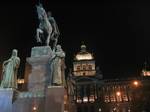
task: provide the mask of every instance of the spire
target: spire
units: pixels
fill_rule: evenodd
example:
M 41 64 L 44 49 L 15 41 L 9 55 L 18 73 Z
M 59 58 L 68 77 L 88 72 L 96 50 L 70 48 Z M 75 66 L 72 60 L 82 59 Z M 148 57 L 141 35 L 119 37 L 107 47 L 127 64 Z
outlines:
M 81 48 L 81 52 L 86 52 L 86 46 L 82 40 Z
M 81 52 L 86 52 L 86 46 L 85 45 L 81 45 Z

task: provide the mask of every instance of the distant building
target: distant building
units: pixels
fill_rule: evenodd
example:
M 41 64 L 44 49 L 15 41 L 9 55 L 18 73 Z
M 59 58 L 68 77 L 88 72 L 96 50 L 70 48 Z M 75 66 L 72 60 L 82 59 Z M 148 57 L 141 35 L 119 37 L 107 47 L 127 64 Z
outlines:
M 149 71 L 147 70 L 142 70 L 142 76 L 150 76 L 150 69 Z
M 144 67 L 143 67 L 141 75 L 145 77 L 150 76 L 150 70 L 147 64 L 147 62 L 145 62 L 144 65 Z
M 68 94 L 69 108 L 70 106 L 69 112 L 140 112 L 142 111 L 149 112 L 147 109 L 147 104 L 149 104 L 150 98 L 148 94 L 150 94 L 150 78 L 144 77 L 133 78 L 123 79 L 114 79 L 108 80 L 110 79 L 105 79 L 104 81 L 103 76 L 99 68 L 100 67 L 96 67 L 94 58 L 92 54 L 88 52 L 87 53 L 86 47 L 85 45 L 81 45 L 81 50 L 75 55 L 73 65 L 73 69 L 70 71 L 69 76 L 67 81 L 68 85 Z

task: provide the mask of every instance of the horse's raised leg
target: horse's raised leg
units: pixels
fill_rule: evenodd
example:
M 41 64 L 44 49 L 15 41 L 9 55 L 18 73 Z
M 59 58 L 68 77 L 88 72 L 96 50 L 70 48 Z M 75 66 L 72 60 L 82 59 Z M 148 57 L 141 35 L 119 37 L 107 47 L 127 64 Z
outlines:
M 48 46 L 49 46 L 50 40 L 50 32 L 47 37 L 46 44 Z
M 53 45 L 53 49 L 55 49 L 58 41 L 57 37 L 56 39 L 55 37 Z
M 40 38 L 40 33 L 44 33 L 43 32 L 42 30 L 38 28 L 36 34 L 36 38 L 37 42 L 41 42 L 40 43 L 42 42 Z

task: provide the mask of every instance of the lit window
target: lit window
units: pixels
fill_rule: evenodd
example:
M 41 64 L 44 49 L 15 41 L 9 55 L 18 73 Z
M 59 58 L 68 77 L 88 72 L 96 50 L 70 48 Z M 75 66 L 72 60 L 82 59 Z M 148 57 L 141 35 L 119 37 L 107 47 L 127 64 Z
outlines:
M 93 59 L 93 56 L 90 54 L 77 54 L 76 57 L 77 60 L 89 60 Z
M 143 70 L 142 73 L 143 71 L 143 76 L 150 76 L 150 71 Z
M 109 102 L 110 102 L 109 96 L 107 95 L 105 95 L 104 100 L 104 102 L 108 103 Z
M 89 65 L 88 68 L 90 70 L 92 70 L 92 65 Z
M 86 65 L 83 65 L 83 70 L 86 70 Z
M 122 98 L 123 96 L 123 101 L 128 101 L 128 99 L 127 95 L 123 95 Z
M 88 97 L 83 97 L 83 102 L 86 103 L 88 102 Z
M 95 100 L 94 95 L 92 95 L 89 97 L 89 100 L 92 104 Z
M 115 102 L 116 100 L 114 95 L 111 95 L 110 98 L 111 102 Z
M 82 101 L 80 97 L 77 97 L 76 103 L 77 102 L 78 103 L 82 103 Z
M 80 66 L 77 66 L 77 71 L 79 71 L 80 70 Z

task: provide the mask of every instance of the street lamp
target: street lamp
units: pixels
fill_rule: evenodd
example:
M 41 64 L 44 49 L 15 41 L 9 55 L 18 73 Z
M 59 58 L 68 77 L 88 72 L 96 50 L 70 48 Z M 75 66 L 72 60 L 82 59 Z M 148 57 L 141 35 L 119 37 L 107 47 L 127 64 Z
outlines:
M 103 109 L 99 108 L 99 112 L 103 111 L 101 110 Z
M 121 92 L 119 91 L 115 93 L 117 94 L 115 95 L 120 96 L 121 94 Z
M 139 107 L 140 109 L 139 104 L 142 102 L 140 101 L 142 97 L 141 96 L 141 92 L 143 92 L 139 89 L 143 89 L 141 87 L 141 82 L 138 80 L 133 80 L 132 83 L 132 101 L 133 105 L 132 103 L 133 107 L 132 106 L 134 112 L 135 111 L 139 110 Z
M 137 87 L 139 84 L 139 82 L 137 81 L 133 81 L 133 85 Z
M 121 96 L 121 92 L 119 91 L 117 91 L 116 94 L 117 97 L 116 98 L 117 102 L 121 102 L 122 100 Z
M 33 111 L 36 111 L 37 109 L 37 107 L 35 106 L 33 106 Z

